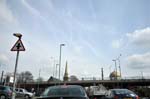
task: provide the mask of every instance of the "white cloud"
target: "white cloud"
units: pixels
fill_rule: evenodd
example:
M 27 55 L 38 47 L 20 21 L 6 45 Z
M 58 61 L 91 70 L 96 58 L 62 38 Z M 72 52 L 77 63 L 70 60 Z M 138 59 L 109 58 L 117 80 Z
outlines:
M 9 58 L 5 55 L 4 54 L 0 54 L 0 64 L 5 64 L 9 62 Z
M 6 0 L 0 0 L 0 20 L 1 24 L 5 24 L 12 23 L 14 24 L 18 22 L 17 21 L 13 15 L 12 11 L 11 10 L 8 6 L 6 2 Z
M 83 49 L 83 47 L 79 45 L 75 45 L 77 46 L 74 46 L 74 51 L 78 53 L 81 53 Z
M 37 9 L 36 9 L 27 2 L 27 0 L 22 0 L 22 4 L 28 9 L 29 12 L 30 10 L 31 14 L 32 14 L 41 18 L 41 19 L 45 20 L 45 19 Z
M 141 47 L 150 48 L 150 43 L 149 45 L 150 39 L 150 27 L 147 27 L 147 28 L 139 30 L 136 30 L 132 33 L 127 33 L 127 36 L 132 43 L 137 45 Z
M 112 44 L 112 47 L 117 49 L 121 47 L 122 43 L 122 39 L 118 39 L 120 40 L 113 40 L 111 46 Z
M 34 8 L 27 3 L 26 0 L 22 0 L 22 4 L 32 13 L 36 15 L 40 15 L 40 13 Z
M 142 54 L 137 54 L 127 57 L 127 66 L 131 67 L 129 68 L 138 69 L 145 69 L 150 68 L 150 52 Z

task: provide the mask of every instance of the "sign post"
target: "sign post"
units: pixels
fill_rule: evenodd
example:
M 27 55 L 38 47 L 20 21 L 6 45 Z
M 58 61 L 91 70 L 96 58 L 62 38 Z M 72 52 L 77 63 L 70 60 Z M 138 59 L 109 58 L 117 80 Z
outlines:
M 16 75 L 18 63 L 19 55 L 19 51 L 25 51 L 25 48 L 21 40 L 22 35 L 18 33 L 14 34 L 14 36 L 18 37 L 18 40 L 11 49 L 11 51 L 17 51 L 16 59 L 15 66 L 14 74 L 13 81 L 13 90 L 12 99 L 15 99 L 15 95 L 16 81 Z

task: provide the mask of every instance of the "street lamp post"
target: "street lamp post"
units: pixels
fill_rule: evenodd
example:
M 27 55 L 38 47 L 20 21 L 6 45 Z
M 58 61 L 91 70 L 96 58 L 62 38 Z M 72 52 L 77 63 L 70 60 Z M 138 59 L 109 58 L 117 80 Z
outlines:
M 4 71 L 2 70 L 0 83 L 2 84 L 3 82 Z
M 115 63 L 116 75 L 116 77 L 115 77 L 117 81 L 117 71 L 116 60 L 115 59 L 111 60 L 115 62 Z
M 38 84 L 38 95 L 40 91 L 40 85 L 39 87 L 40 83 L 40 79 L 41 75 L 40 77 L 41 73 L 41 69 L 39 69 L 39 73 Z
M 109 71 L 111 75 L 111 67 L 113 66 L 109 66 Z
M 50 64 L 52 68 L 53 76 L 54 78 L 54 68 L 53 64 L 55 60 L 54 57 L 51 57 L 50 60 Z
M 55 70 L 56 68 L 55 69 L 56 60 L 54 58 L 53 69 L 53 77 L 56 78 Z
M 4 83 L 3 82 L 3 78 L 4 70 L 2 70 L 1 75 L 0 84 Z M 0 66 L 1 68 L 1 63 Z
M 61 54 L 62 46 L 65 46 L 65 44 L 60 44 L 60 50 L 59 63 L 59 81 L 60 79 L 60 74 L 61 70 L 60 72 L 61 66 Z
M 58 69 L 57 68 L 59 65 L 60 64 L 56 64 L 56 75 L 55 73 L 57 79 L 57 71 Z
M 121 53 L 117 59 L 119 64 L 119 67 L 120 77 L 122 77 L 121 68 L 120 61 Z

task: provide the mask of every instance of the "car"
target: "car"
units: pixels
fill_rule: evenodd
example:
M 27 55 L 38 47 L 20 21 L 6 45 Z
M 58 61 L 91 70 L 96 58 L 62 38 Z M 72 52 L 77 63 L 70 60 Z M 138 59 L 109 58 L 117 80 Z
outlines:
M 88 93 L 90 99 L 100 99 L 104 97 L 105 97 L 105 92 L 106 94 L 107 90 L 101 83 L 99 86 L 91 86 L 87 89 L 87 93 Z
M 15 89 L 16 97 L 17 98 L 22 98 L 29 99 L 33 97 L 35 95 L 33 93 L 29 92 L 25 89 L 21 88 L 17 88 Z
M 8 86 L 6 86 L 0 85 L 0 99 L 11 99 L 12 95 L 12 91 L 10 87 Z
M 106 98 L 104 99 L 139 99 L 139 96 L 137 95 L 132 91 L 127 89 L 111 89 L 107 92 L 106 93 Z
M 39 99 L 89 99 L 86 93 L 86 92 L 83 87 L 82 87 L 78 85 L 56 85 L 58 86 L 53 86 L 49 87 L 44 91 L 40 97 L 41 98 L 36 98 Z

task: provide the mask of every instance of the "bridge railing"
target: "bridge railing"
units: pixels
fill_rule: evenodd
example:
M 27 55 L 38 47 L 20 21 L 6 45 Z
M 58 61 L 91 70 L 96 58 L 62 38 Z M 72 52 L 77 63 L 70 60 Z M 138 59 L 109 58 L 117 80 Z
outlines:
M 140 80 L 145 79 L 150 79 L 150 76 L 141 76 L 143 77 L 139 76 L 124 76 L 126 77 L 122 77 L 117 80 L 131 80 L 129 79 L 134 80 L 135 80 L 138 79 L 136 80 L 142 79 Z M 80 78 L 80 80 L 102 80 L 102 78 L 98 77 L 84 77 Z M 110 78 L 108 77 L 104 77 L 104 80 L 110 80 Z

